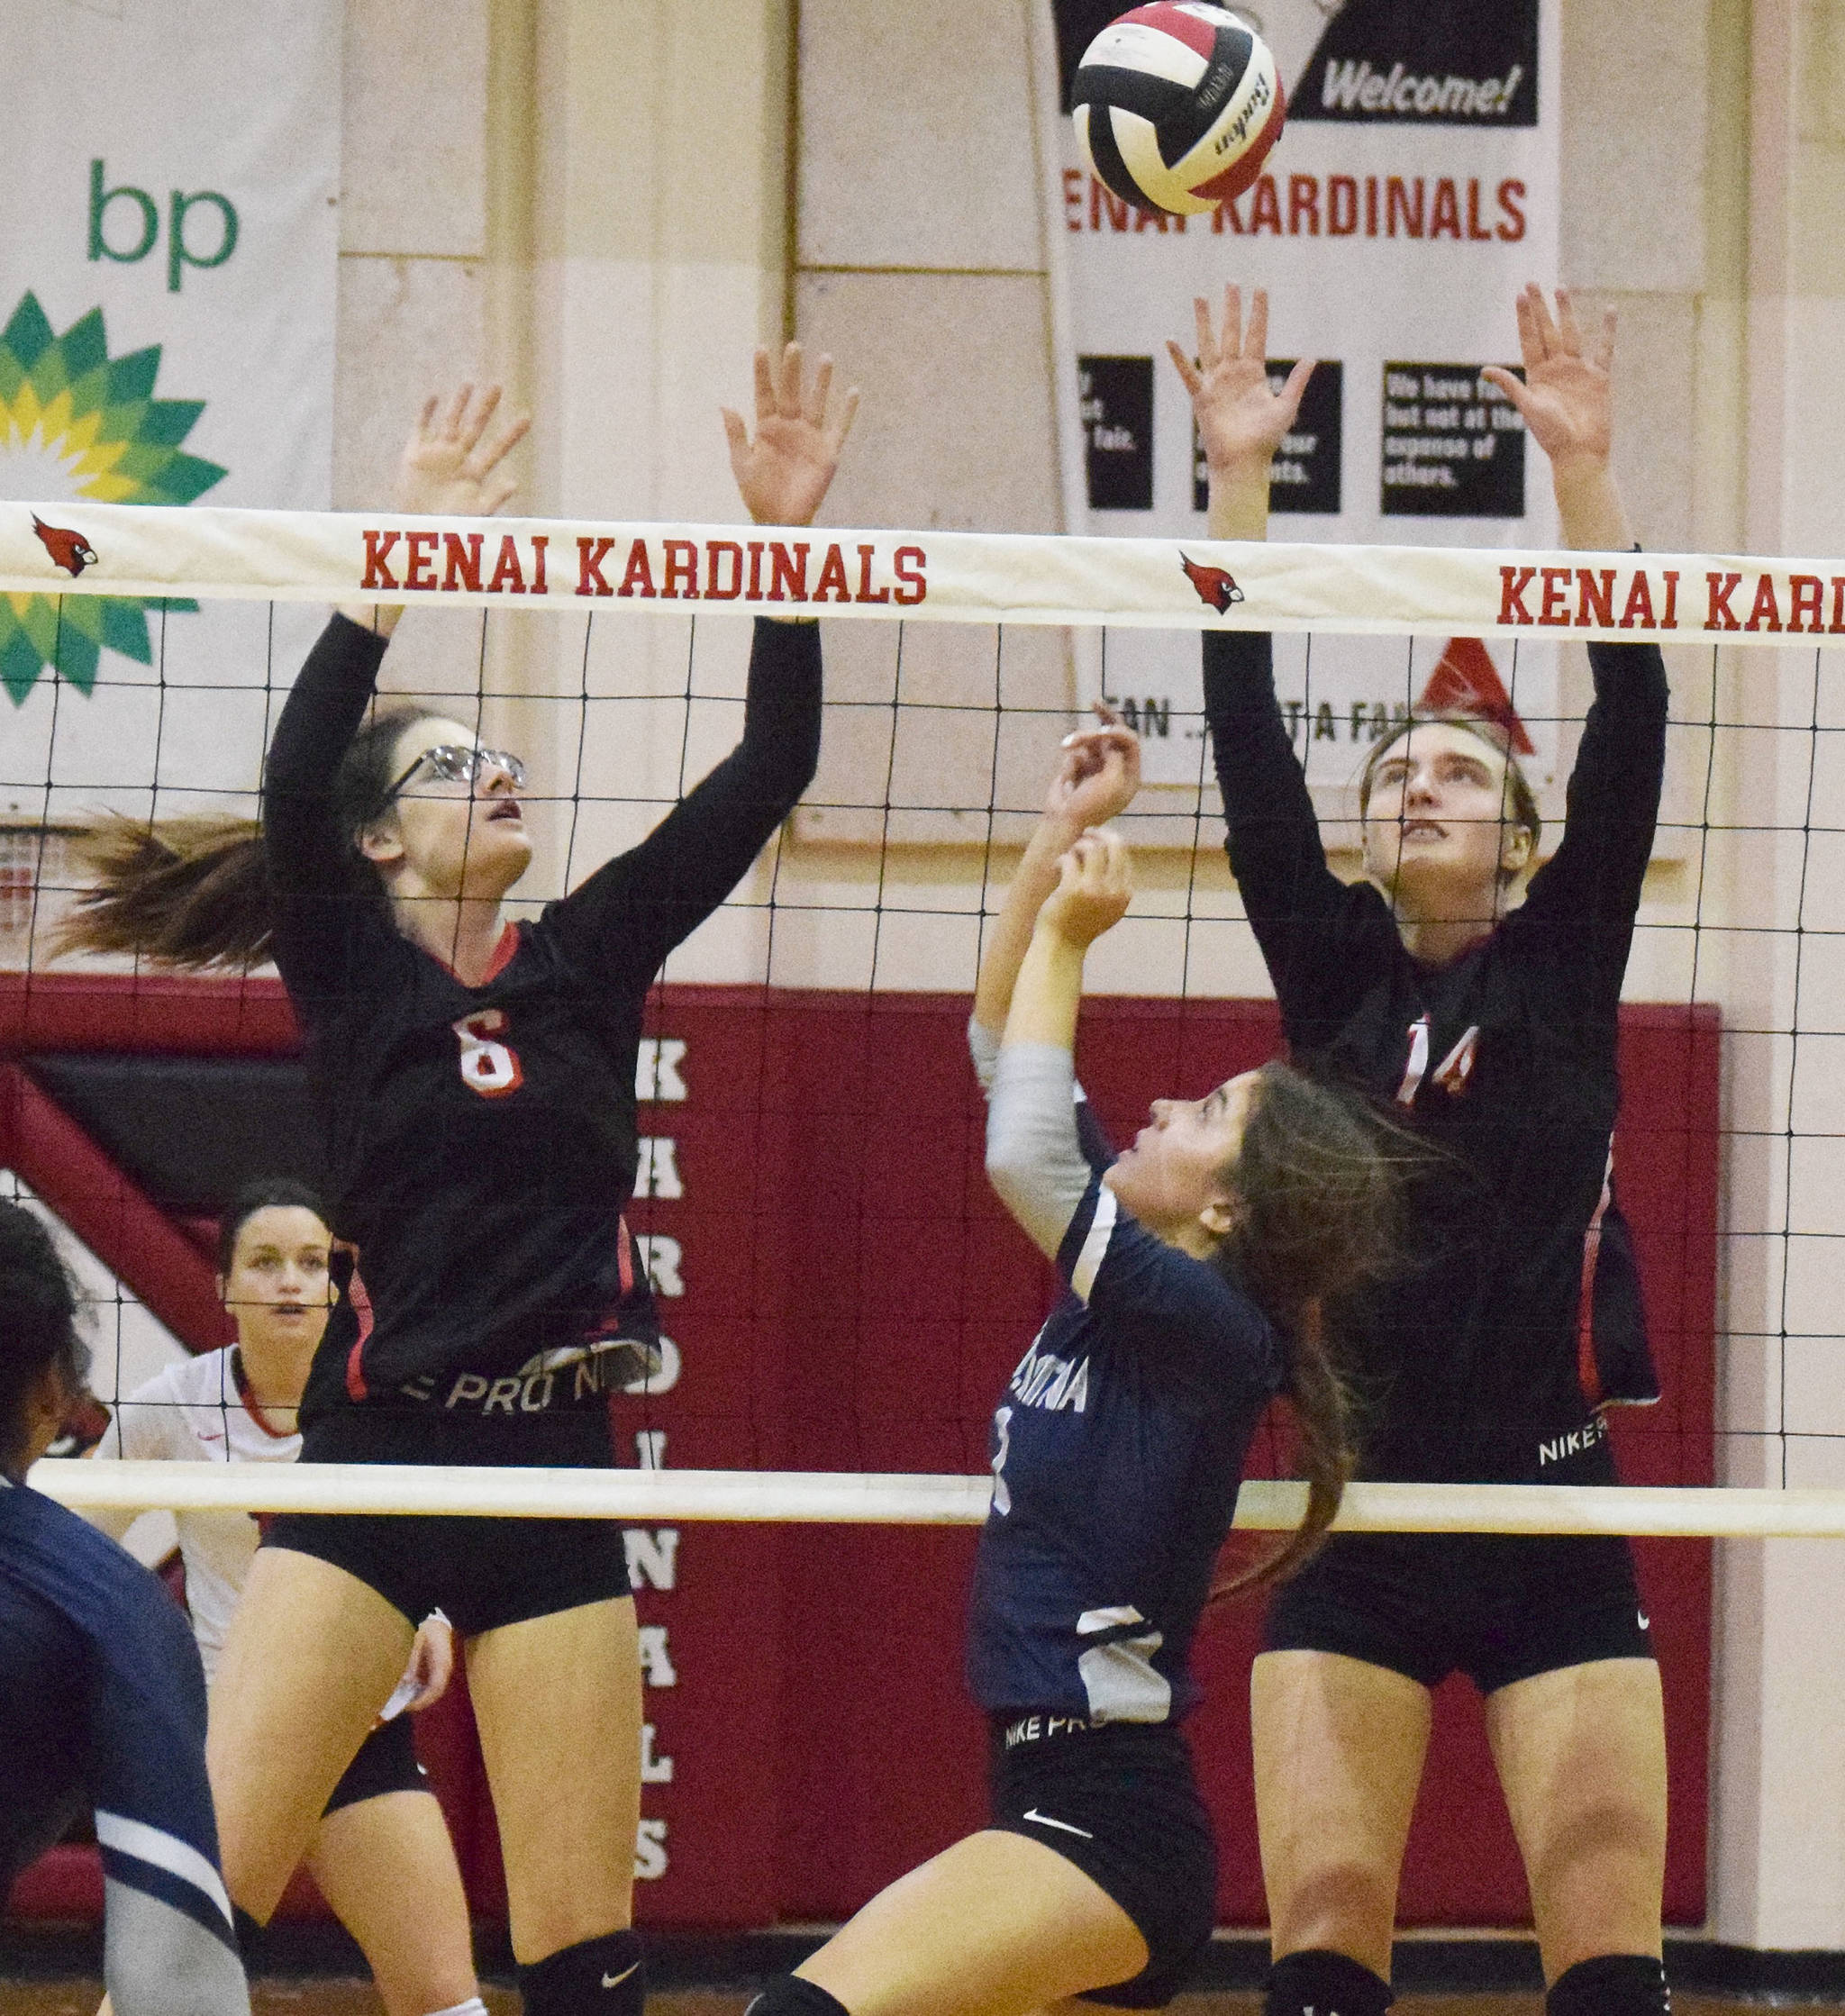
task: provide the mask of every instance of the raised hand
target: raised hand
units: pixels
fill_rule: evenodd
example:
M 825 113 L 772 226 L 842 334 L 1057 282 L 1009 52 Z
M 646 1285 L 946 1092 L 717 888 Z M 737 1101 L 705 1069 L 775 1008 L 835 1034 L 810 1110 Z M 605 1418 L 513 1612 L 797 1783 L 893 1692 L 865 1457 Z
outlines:
M 1040 925 L 1069 946 L 1086 948 L 1121 920 L 1131 904 L 1132 892 L 1128 849 L 1118 833 L 1107 828 L 1085 831 L 1060 859 L 1059 883 L 1040 911 Z
M 1232 284 L 1224 289 L 1222 331 L 1213 328 L 1209 304 L 1202 296 L 1195 299 L 1196 363 L 1177 342 L 1168 341 L 1168 350 L 1191 398 L 1207 464 L 1213 477 L 1259 465 L 1266 479 L 1267 466 L 1295 422 L 1313 364 L 1310 359 L 1296 363 L 1280 394 L 1270 391 L 1267 363 L 1268 304 L 1266 289 L 1254 289 L 1247 325 L 1243 322 L 1241 288 Z
M 1127 808 L 1137 794 L 1141 784 L 1141 740 L 1104 701 L 1096 701 L 1094 707 L 1100 725 L 1076 731 L 1063 740 L 1061 761 L 1049 788 L 1044 805 L 1046 816 L 1072 835 L 1103 824 Z
M 404 450 L 394 486 L 394 504 L 401 513 L 434 515 L 484 516 L 493 515 L 516 493 L 517 480 L 504 465 L 505 458 L 530 428 L 530 415 L 519 413 L 489 432 L 503 395 L 497 384 L 480 390 L 466 384 L 445 404 L 438 395 L 428 398 Z
M 1515 305 L 1525 380 L 1499 367 L 1488 367 L 1482 375 L 1515 405 L 1560 479 L 1584 470 L 1607 468 L 1612 446 L 1612 371 L 1617 319 L 1612 310 L 1605 313 L 1598 337 L 1592 346 L 1585 342 L 1568 289 L 1558 289 L 1554 317 L 1541 288 L 1533 282 L 1522 290 Z
M 810 524 L 830 486 L 859 404 L 859 389 L 848 389 L 832 416 L 828 411 L 833 366 L 831 357 L 822 356 L 808 387 L 801 344 L 788 343 L 777 370 L 766 349 L 758 348 L 754 354 L 755 433 L 753 440 L 741 414 L 729 408 L 722 409 L 733 474 L 750 519 L 759 523 L 801 525 Z

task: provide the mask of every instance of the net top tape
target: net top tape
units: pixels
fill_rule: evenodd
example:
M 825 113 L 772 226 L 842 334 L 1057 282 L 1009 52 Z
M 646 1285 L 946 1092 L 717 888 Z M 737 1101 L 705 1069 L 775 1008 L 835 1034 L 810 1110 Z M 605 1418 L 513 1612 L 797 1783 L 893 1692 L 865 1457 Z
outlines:
M 145 1461 L 92 1463 L 49 1459 L 33 1467 L 30 1484 L 73 1508 L 606 1518 L 641 1523 L 676 1521 L 978 1526 L 988 1514 L 991 1476 L 678 1470 L 569 1470 L 375 1465 L 217 1465 Z M 1645 1535 L 1689 1538 L 1845 1538 L 1845 1491 L 1362 1483 L 1349 1486 L 1337 1523 L 1339 1530 Z M 1284 1530 L 1298 1525 L 1306 1507 L 1304 1484 L 1251 1480 L 1241 1488 L 1234 1523 L 1241 1530 Z
M 930 622 L 1557 638 L 1617 641 L 1709 640 L 1762 646 L 1845 636 L 1845 560 L 1274 543 L 547 520 L 483 520 L 79 504 L 0 504 L 0 593 L 417 604 L 522 609 L 629 609 L 681 616 L 704 611 Z

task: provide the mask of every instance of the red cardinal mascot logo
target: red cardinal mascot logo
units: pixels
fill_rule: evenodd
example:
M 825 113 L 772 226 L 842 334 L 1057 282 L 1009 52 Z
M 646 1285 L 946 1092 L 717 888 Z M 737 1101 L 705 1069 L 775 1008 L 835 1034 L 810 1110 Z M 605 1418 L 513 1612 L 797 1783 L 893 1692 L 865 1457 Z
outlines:
M 1227 612 L 1233 604 L 1243 602 L 1245 596 L 1232 575 L 1222 569 L 1195 563 L 1181 554 L 1181 561 L 1184 571 L 1204 603 L 1220 613 Z
M 81 534 L 74 531 L 46 524 L 34 514 L 32 522 L 35 531 L 55 565 L 74 577 L 79 577 L 86 567 L 96 560 L 97 556 Z
M 1416 704 L 1419 709 L 1428 711 L 1452 710 L 1474 713 L 1495 723 L 1507 736 L 1513 749 L 1522 755 L 1535 754 L 1535 748 L 1504 686 L 1484 642 L 1477 638 L 1451 638 Z

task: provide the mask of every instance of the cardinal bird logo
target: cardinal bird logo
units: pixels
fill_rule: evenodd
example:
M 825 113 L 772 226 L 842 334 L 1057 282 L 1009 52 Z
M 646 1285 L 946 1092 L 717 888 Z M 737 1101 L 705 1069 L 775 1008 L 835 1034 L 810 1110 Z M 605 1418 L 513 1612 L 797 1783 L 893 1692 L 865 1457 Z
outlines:
M 1232 575 L 1218 568 L 1198 564 L 1181 554 L 1181 567 L 1203 602 L 1221 613 L 1246 599 Z
M 35 531 L 55 565 L 74 577 L 79 577 L 87 566 L 95 562 L 98 556 L 80 533 L 71 530 L 47 524 L 34 513 L 32 522 Z
M 1495 723 L 1506 736 L 1513 749 L 1521 755 L 1535 754 L 1535 747 L 1515 709 L 1484 642 L 1477 638 L 1450 639 L 1416 704 L 1420 711 L 1459 711 L 1478 715 Z

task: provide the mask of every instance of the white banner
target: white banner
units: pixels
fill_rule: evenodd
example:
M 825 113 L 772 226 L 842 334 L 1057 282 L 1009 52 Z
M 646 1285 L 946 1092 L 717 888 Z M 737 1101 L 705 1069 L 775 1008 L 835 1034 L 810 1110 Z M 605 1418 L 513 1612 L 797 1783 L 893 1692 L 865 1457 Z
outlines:
M 333 0 L 9 0 L 5 11 L 5 117 L 0 119 L 0 499 L 36 501 L 48 522 L 78 504 L 185 506 L 202 496 L 225 505 L 323 510 L 330 502 L 340 150 L 342 5 Z M 234 607 L 148 608 L 133 598 L 77 603 L 18 594 L 0 601 L 0 819 L 13 823 L 104 804 L 146 811 L 157 788 L 169 811 L 250 785 L 262 749 L 267 616 Z M 285 667 L 300 662 L 304 613 L 273 646 Z
M 1205 495 L 1186 396 L 1163 350 L 1168 337 L 1191 344 L 1193 295 L 1218 300 L 1227 281 L 1269 290 L 1276 383 L 1299 356 L 1319 358 L 1296 426 L 1275 464 L 1273 533 L 1297 539 L 1443 546 L 1545 545 L 1555 536 L 1545 473 L 1509 403 L 1478 376 L 1485 364 L 1517 362 L 1513 299 L 1524 281 L 1556 279 L 1559 125 L 1557 0 L 1226 0 L 1274 49 L 1290 109 L 1282 136 L 1254 187 L 1212 215 L 1164 219 L 1135 213 L 1086 175 L 1067 118 L 1046 222 L 1062 251 L 1069 305 L 1060 369 L 1079 392 L 1090 531 L 1133 536 L 1202 533 Z M 1509 655 L 1460 648 L 1437 635 L 1407 651 L 1341 641 L 1279 648 L 1277 671 L 1315 784 L 1347 785 L 1368 742 L 1436 681 L 1450 701 L 1471 692 L 1495 708 L 1507 698 L 1531 730 L 1533 781 L 1547 782 L 1555 766 L 1556 654 L 1535 650 Z M 1113 639 L 1086 661 L 1088 692 L 1104 687 L 1147 730 L 1150 775 L 1195 786 L 1199 774 L 1197 653 L 1186 639 L 1146 634 Z M 1087 41 L 1120 7 L 1115 0 L 1053 0 L 1065 86 Z
M 1845 562 L 1704 555 L 1595 554 L 1563 550 L 1325 545 L 563 521 L 0 504 L 0 595 L 47 595 L 66 613 L 92 597 L 184 595 L 209 602 L 415 604 L 525 612 L 784 614 L 934 622 L 1104 626 L 1136 632 L 1179 631 L 1195 667 L 1197 630 L 1211 628 L 1367 638 L 1489 640 L 1510 664 L 1561 639 L 1813 645 L 1845 636 Z

